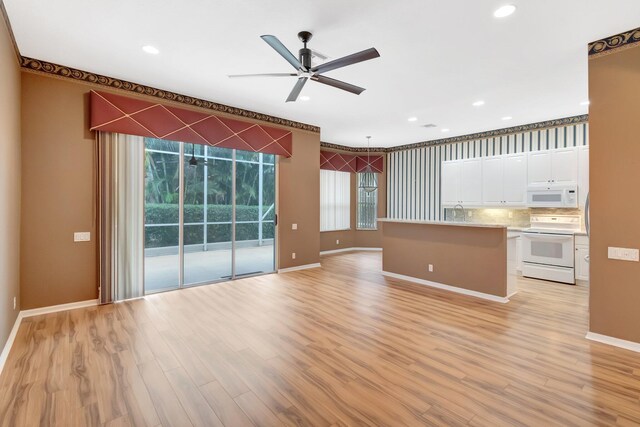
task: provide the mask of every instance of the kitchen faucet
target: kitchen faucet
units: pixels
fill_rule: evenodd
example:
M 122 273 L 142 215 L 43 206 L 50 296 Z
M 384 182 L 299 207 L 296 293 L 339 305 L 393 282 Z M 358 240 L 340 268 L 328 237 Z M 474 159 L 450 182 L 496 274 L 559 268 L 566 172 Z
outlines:
M 458 210 L 461 210 L 462 214 L 462 222 L 466 221 L 466 213 L 464 208 L 462 204 L 456 204 L 453 208 L 453 219 L 455 223 L 457 220 L 457 214 Z

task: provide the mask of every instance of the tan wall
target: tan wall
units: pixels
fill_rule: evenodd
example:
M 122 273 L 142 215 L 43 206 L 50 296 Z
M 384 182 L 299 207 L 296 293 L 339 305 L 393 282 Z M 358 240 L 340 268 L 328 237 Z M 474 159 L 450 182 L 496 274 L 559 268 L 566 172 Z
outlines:
M 0 15 L 0 349 L 3 348 L 17 316 L 20 305 L 20 279 L 19 275 L 20 229 L 20 208 L 21 204 L 20 191 L 21 156 L 20 143 L 20 72 L 15 51 L 7 28 L 4 19 Z M 13 308 L 13 297 L 17 298 L 17 309 Z
M 320 232 L 320 250 L 325 251 L 355 247 L 381 248 L 382 243 L 382 233 L 380 229 L 376 230 L 356 230 L 357 201 L 357 179 L 356 174 L 351 173 L 351 230 Z M 383 173 L 379 174 L 377 195 L 378 193 L 378 218 L 384 218 L 386 215 L 386 156 L 384 156 L 384 162 Z M 323 148 L 323 150 L 341 152 L 338 150 L 332 150 Z M 338 245 L 335 240 L 340 240 Z
M 635 47 L 589 60 L 590 136 L 590 188 L 591 210 L 590 267 L 590 331 L 605 335 L 640 343 L 640 311 L 637 306 L 640 299 L 640 263 L 612 260 L 607 257 L 607 246 L 640 248 L 640 224 L 637 219 L 640 208 L 638 189 L 640 182 L 640 115 L 637 108 L 640 97 L 640 47 Z
M 383 242 L 383 270 L 394 273 L 502 297 L 507 297 L 507 257 L 506 228 L 466 227 L 449 225 L 419 224 L 384 222 L 382 226 Z M 428 272 L 428 264 L 433 264 L 434 272 Z
M 88 91 L 93 88 L 103 88 L 83 83 L 23 72 L 22 98 L 23 130 L 23 186 L 21 292 L 25 309 L 97 298 L 97 291 L 96 200 L 95 187 L 96 171 L 94 157 L 95 142 L 93 133 L 88 130 Z M 281 257 L 280 268 L 315 263 L 319 261 L 319 134 L 294 129 L 293 142 L 294 156 L 290 159 L 281 159 L 279 166 L 279 246 Z M 92 231 L 92 241 L 85 243 L 73 243 L 73 231 Z M 291 231 L 291 223 L 298 223 L 298 231 Z M 291 252 L 297 252 L 297 260 L 291 260 Z
M 294 131 L 293 146 L 293 156 L 287 159 L 281 158 L 279 164 L 279 211 L 278 241 L 280 257 L 279 269 L 303 265 L 318 263 L 320 248 L 320 196 L 319 192 L 320 180 L 319 174 L 320 156 L 320 135 L 316 133 Z M 297 224 L 297 230 L 292 230 L 293 223 Z M 295 252 L 296 256 L 295 261 L 290 255 Z

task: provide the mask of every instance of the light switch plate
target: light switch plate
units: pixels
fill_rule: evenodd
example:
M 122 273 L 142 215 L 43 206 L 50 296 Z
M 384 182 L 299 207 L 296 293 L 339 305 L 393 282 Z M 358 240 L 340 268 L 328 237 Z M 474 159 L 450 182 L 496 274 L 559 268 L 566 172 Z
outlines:
M 627 261 L 640 262 L 640 254 L 638 249 L 630 248 L 608 247 L 608 258 L 613 259 Z
M 90 232 L 74 232 L 74 242 L 85 242 L 90 241 Z
M 295 224 L 292 224 L 292 230 L 297 230 L 298 228 L 297 224 L 293 223 Z

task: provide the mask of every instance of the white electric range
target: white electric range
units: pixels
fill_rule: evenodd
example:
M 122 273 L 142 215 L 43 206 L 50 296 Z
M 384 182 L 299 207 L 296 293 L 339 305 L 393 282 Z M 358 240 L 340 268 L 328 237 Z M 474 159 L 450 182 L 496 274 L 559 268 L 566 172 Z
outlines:
M 524 230 L 522 236 L 523 276 L 571 284 L 575 284 L 574 259 L 574 236 L 581 228 L 581 215 L 532 215 L 530 219 L 531 227 Z

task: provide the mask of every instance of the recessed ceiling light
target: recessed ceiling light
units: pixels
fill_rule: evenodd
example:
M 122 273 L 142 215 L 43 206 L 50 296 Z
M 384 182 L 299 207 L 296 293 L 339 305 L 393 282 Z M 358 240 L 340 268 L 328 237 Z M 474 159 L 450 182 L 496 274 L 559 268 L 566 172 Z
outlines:
M 506 121 L 510 120 L 513 118 L 510 116 L 506 116 L 501 118 L 503 119 L 501 120 Z
M 417 117 L 409 117 L 408 120 L 410 122 L 414 122 L 418 120 Z
M 310 99 L 310 97 L 305 95 L 302 96 L 301 95 L 299 99 L 302 101 L 309 101 Z
M 142 49 L 143 51 L 149 54 L 156 55 L 160 53 L 159 49 L 153 46 L 149 45 L 146 45 L 142 47 Z
M 590 105 L 590 101 L 584 101 L 579 104 L 582 106 L 586 106 Z
M 450 131 L 450 129 L 446 128 L 442 129 L 441 128 L 441 132 L 446 133 Z
M 474 102 L 472 105 L 476 107 L 481 106 L 483 106 L 485 103 L 485 101 L 481 100 L 477 100 L 479 101 Z
M 494 17 L 498 18 L 502 18 L 507 17 L 511 15 L 515 12 L 517 6 L 513 5 L 509 4 L 510 5 L 505 5 L 501 7 L 494 11 Z

